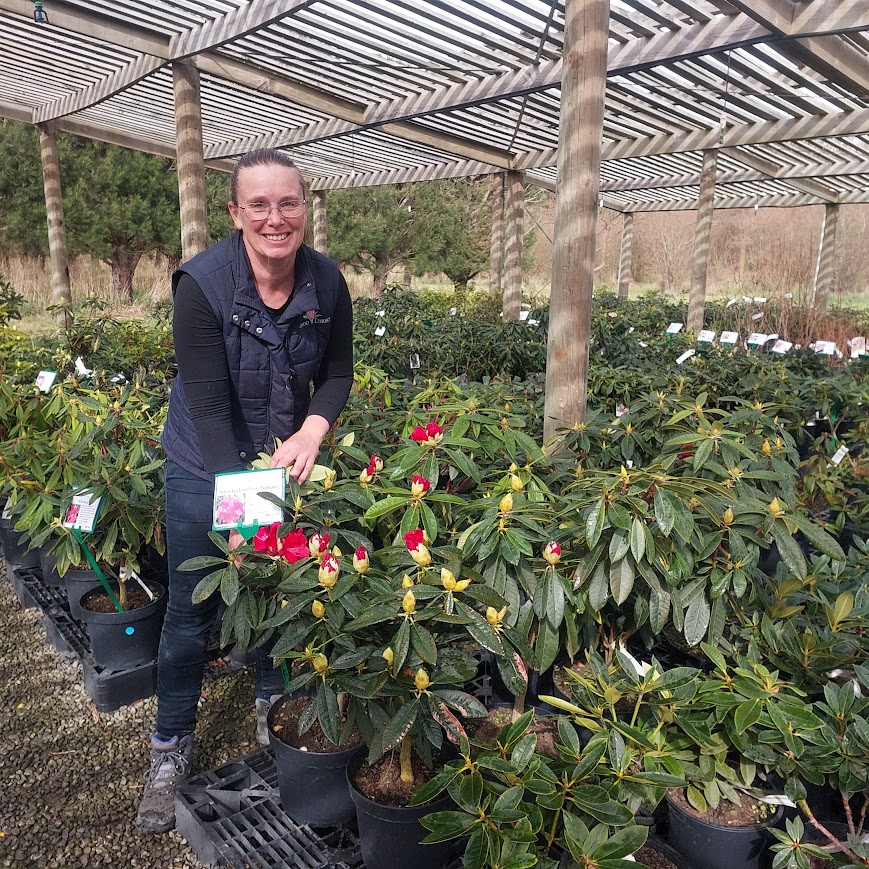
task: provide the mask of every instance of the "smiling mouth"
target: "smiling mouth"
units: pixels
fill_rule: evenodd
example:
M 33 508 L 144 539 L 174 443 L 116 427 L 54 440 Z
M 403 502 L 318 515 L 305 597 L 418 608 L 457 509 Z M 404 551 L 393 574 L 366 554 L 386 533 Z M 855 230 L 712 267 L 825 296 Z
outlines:
M 264 234 L 263 237 L 269 240 L 274 241 L 280 241 L 284 240 L 289 237 L 290 233 L 281 233 L 279 234 Z

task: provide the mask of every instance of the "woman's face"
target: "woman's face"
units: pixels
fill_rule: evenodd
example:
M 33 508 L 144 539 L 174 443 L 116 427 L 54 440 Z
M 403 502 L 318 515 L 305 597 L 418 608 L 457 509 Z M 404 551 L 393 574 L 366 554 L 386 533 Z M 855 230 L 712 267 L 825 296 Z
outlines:
M 304 199 L 301 178 L 297 170 L 278 164 L 247 167 L 239 172 L 237 190 L 237 204 L 229 203 L 229 210 L 235 225 L 242 233 L 249 257 L 269 267 L 286 266 L 288 261 L 294 261 L 295 255 L 303 241 L 307 218 L 307 206 L 303 207 L 299 215 L 289 218 L 282 217 L 277 207 L 283 203 L 300 202 Z M 251 219 L 249 206 L 259 204 L 271 207 L 267 218 L 259 220 Z

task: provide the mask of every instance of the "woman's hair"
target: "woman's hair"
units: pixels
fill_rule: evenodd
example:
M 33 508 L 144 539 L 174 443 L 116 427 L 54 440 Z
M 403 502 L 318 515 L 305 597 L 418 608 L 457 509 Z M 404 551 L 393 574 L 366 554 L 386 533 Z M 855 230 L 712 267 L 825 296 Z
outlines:
M 233 204 L 237 204 L 238 175 L 242 169 L 258 166 L 278 165 L 293 169 L 297 172 L 300 180 L 303 196 L 307 196 L 307 188 L 305 180 L 295 163 L 284 153 L 275 149 L 267 148 L 253 150 L 242 156 L 236 164 L 231 178 L 230 193 L 230 200 Z

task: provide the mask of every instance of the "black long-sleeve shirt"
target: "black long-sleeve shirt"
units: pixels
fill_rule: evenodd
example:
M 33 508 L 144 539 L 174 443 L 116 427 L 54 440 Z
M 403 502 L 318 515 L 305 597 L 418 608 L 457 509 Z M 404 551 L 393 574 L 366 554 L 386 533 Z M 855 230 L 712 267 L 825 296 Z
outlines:
M 174 297 L 173 327 L 176 357 L 192 422 L 196 431 L 199 448 L 208 474 L 242 469 L 246 465 L 240 460 L 232 428 L 230 391 L 231 385 L 222 326 L 198 283 L 189 274 L 181 274 Z M 332 319 L 330 335 L 323 362 L 316 378 L 308 415 L 319 415 L 333 425 L 343 408 L 353 379 L 352 305 L 346 285 L 342 276 L 337 302 Z M 290 300 L 280 309 L 267 309 L 276 320 Z

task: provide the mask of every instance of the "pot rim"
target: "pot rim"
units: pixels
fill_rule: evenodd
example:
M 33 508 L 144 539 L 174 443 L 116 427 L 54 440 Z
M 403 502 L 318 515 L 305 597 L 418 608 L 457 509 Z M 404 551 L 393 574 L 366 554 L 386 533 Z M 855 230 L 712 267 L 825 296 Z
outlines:
M 672 799 L 669 792 L 665 796 L 669 808 L 674 808 L 682 814 L 701 825 L 713 828 L 717 830 L 749 831 L 763 830 L 775 825 L 780 820 L 784 812 L 784 807 L 780 805 L 775 806 L 776 811 L 765 820 L 759 823 L 750 825 L 722 825 L 714 823 L 686 810 Z
M 293 746 L 283 741 L 276 735 L 272 729 L 273 717 L 292 697 L 286 694 L 281 694 L 280 698 L 272 704 L 267 714 L 267 726 L 270 737 L 280 742 L 281 746 L 304 755 L 313 756 L 339 756 L 343 753 L 347 754 L 348 758 L 356 751 L 360 748 L 365 747 L 363 743 L 356 744 L 349 746 L 335 746 L 333 750 L 321 751 L 313 751 L 309 749 L 304 749 Z
M 82 618 L 86 621 L 136 621 L 146 618 L 157 609 L 165 605 L 167 598 L 167 587 L 161 583 L 153 580 L 143 580 L 150 589 L 156 593 L 156 598 L 141 607 L 121 612 L 114 611 L 106 613 L 92 611 L 83 606 L 85 598 L 97 591 L 105 595 L 105 589 L 101 581 L 97 580 L 98 585 L 85 591 L 79 599 L 79 607 L 83 613 Z M 109 580 L 110 586 L 117 590 L 118 583 L 113 580 Z

